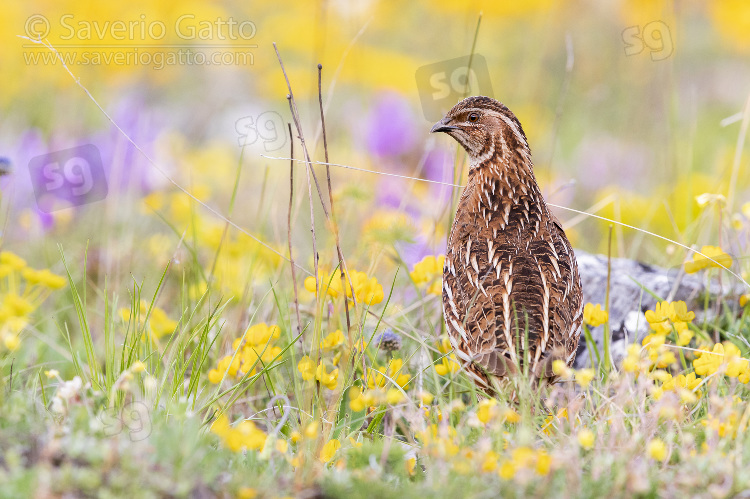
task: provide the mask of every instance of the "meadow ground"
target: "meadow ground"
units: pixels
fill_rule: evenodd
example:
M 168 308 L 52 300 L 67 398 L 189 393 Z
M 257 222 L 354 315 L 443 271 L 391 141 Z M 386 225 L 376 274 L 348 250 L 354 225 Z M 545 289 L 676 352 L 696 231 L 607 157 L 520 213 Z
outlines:
M 37 0 L 1 7 L 0 173 L 0 497 L 747 497 L 750 493 L 750 404 L 750 183 L 747 132 L 750 121 L 750 7 L 740 0 L 653 2 L 447 2 L 268 2 L 251 5 L 223 1 L 189 4 L 135 0 L 122 5 Z M 530 140 L 536 176 L 576 248 L 668 267 L 670 279 L 691 272 L 726 289 L 687 304 L 659 296 L 659 305 L 640 314 L 650 333 L 631 344 L 623 361 L 613 365 L 606 350 L 593 355 L 591 368 L 575 370 L 556 364 L 561 383 L 534 389 L 522 372 L 495 399 L 482 396 L 463 372 L 446 338 L 441 306 L 442 254 L 456 199 L 466 175 L 466 158 L 450 139 L 429 136 L 431 124 L 464 93 L 492 94 L 516 112 Z M 586 305 L 585 334 L 609 329 L 606 302 Z M 290 111 L 288 89 L 272 41 L 279 47 L 297 108 Z M 316 64 L 322 63 L 323 133 Z

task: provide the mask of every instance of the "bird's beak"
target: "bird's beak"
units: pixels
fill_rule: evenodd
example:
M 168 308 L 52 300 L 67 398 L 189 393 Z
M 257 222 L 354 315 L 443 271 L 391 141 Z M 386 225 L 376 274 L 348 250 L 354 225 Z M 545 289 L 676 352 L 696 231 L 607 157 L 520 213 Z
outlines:
M 441 132 L 449 132 L 458 128 L 459 127 L 448 125 L 450 121 L 449 117 L 445 117 L 437 122 L 431 129 L 430 133 Z

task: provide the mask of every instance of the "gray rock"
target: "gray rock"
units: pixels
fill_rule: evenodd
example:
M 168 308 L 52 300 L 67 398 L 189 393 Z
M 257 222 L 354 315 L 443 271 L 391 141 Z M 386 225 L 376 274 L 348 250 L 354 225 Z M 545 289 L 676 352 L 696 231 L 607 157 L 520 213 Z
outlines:
M 612 331 L 611 351 L 614 362 L 619 363 L 626 354 L 627 345 L 640 340 L 648 334 L 649 326 L 644 314 L 647 309 L 654 309 L 657 302 L 655 295 L 664 300 L 677 301 L 681 300 L 686 302 L 688 309 L 696 312 L 696 321 L 700 321 L 706 315 L 702 309 L 705 284 L 703 274 L 685 274 L 681 268 L 667 269 L 626 259 L 612 258 L 609 316 Z M 576 249 L 577 259 L 582 281 L 584 303 L 602 304 L 602 308 L 606 308 L 607 268 L 607 257 L 603 255 L 593 255 Z M 574 366 L 578 368 L 590 366 L 590 356 L 582 333 Z M 603 344 L 604 326 L 591 329 L 592 336 L 601 354 Z M 727 293 L 733 291 L 728 284 L 722 290 L 717 283 L 712 282 L 709 290 L 710 294 Z

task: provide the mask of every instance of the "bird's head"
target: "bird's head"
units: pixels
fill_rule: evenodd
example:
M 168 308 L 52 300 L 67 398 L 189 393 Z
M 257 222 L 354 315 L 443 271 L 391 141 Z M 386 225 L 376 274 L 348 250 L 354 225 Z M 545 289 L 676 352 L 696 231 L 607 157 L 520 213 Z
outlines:
M 456 140 L 467 152 L 473 163 L 479 163 L 495 154 L 505 155 L 512 153 L 529 154 L 529 146 L 524 132 L 519 121 L 511 111 L 501 103 L 491 98 L 482 96 L 475 96 L 464 99 L 454 106 L 444 117 L 432 127 L 431 132 L 445 132 Z

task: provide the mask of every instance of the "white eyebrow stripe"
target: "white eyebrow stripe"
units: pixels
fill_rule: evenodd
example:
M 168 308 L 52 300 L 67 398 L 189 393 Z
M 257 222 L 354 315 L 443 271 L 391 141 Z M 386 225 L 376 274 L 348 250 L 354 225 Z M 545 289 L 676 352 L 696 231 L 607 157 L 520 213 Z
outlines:
M 460 112 L 470 112 L 475 111 L 499 118 L 510 128 L 519 142 L 525 144 L 528 148 L 528 142 L 520 131 L 515 121 L 514 121 L 504 113 L 492 109 L 471 107 L 463 110 Z

